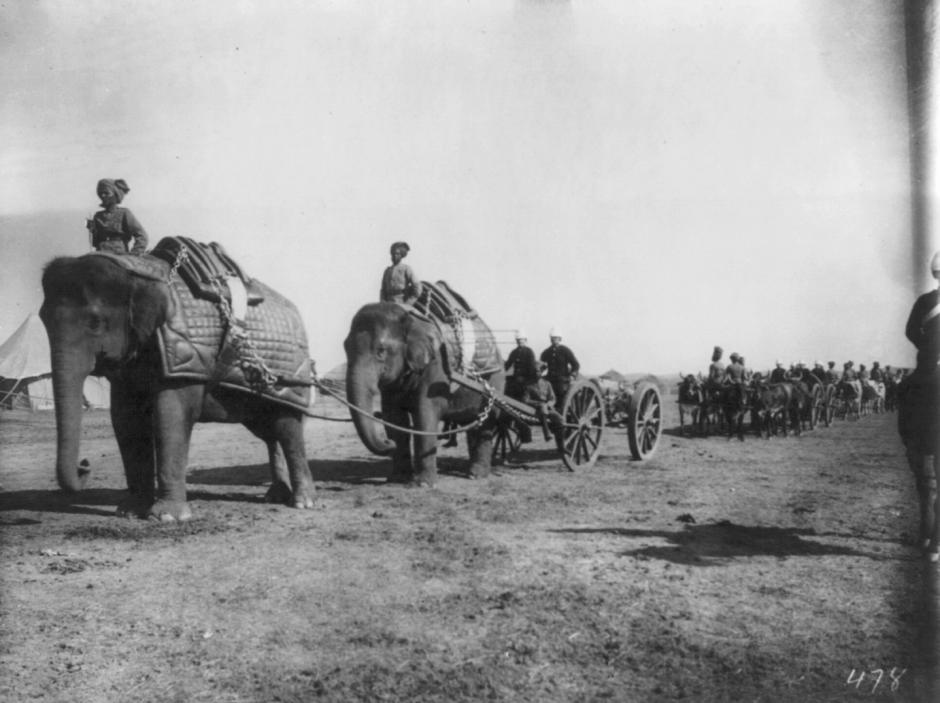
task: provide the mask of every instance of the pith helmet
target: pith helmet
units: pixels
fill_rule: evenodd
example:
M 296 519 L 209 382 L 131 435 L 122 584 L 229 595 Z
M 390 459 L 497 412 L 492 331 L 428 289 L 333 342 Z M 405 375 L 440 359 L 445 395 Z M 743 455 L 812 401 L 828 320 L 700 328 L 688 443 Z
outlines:
M 523 329 L 518 329 L 515 334 L 515 338 L 517 341 L 520 340 L 525 340 L 527 339 L 527 335 L 525 330 Z
M 940 251 L 936 251 L 933 256 L 930 264 L 931 272 L 936 276 L 940 271 Z
M 550 339 L 553 338 L 557 338 L 562 339 L 563 335 L 560 328 L 554 327 L 550 329 L 549 335 Z

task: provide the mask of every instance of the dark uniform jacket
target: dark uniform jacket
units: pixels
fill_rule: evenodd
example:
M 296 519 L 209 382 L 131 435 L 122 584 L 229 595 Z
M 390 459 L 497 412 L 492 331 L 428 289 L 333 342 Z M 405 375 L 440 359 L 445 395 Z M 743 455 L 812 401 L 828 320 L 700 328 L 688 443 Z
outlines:
M 102 210 L 95 213 L 88 225 L 92 238 L 92 246 L 97 250 L 115 253 L 124 253 L 143 254 L 147 248 L 148 240 L 147 233 L 132 212 L 126 208 L 116 206 L 110 209 Z
M 505 366 L 505 370 L 513 369 L 513 376 L 518 383 L 527 384 L 535 382 L 539 376 L 535 358 L 534 352 L 529 346 L 518 346 L 509 353 Z
M 936 367 L 940 359 L 940 314 L 934 314 L 930 316 L 940 302 L 940 290 L 934 290 L 918 297 L 911 311 L 905 330 L 906 337 L 917 347 L 917 368 L 927 370 Z
M 550 346 L 541 353 L 540 360 L 546 363 L 547 367 L 546 376 L 550 379 L 567 379 L 572 375 L 578 373 L 580 365 L 572 351 L 564 345 L 560 344 L 556 346 Z

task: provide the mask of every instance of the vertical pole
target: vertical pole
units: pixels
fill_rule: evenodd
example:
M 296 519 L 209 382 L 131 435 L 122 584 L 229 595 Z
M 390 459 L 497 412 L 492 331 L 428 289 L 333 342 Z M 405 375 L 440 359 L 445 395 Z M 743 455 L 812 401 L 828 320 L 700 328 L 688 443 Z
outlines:
M 933 285 L 927 265 L 933 252 L 937 247 L 938 238 L 936 230 L 940 220 L 940 154 L 936 153 L 940 143 L 936 136 L 940 133 L 940 92 L 935 85 L 938 53 L 935 31 L 937 26 L 937 0 L 905 0 L 906 61 L 907 65 L 910 136 L 909 146 L 910 150 L 912 208 L 912 240 L 911 257 L 913 293 L 919 294 Z

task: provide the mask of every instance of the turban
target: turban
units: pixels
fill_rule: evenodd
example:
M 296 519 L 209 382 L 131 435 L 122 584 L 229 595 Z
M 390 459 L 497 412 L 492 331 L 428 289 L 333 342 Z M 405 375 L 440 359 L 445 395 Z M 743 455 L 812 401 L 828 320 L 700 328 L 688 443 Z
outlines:
M 407 255 L 410 250 L 409 245 L 405 242 L 399 241 L 392 244 L 390 248 L 390 253 L 394 253 L 395 251 L 400 249 L 403 250 L 403 255 Z
M 97 185 L 97 190 L 100 191 L 105 188 L 114 195 L 116 201 L 119 203 L 123 200 L 124 195 L 130 191 L 129 187 L 124 179 L 100 179 Z

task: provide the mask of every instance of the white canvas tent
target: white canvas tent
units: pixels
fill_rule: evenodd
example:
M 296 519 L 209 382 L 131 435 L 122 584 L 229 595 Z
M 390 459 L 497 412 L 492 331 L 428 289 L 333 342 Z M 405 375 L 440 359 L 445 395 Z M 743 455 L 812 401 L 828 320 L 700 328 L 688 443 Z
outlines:
M 11 336 L 0 347 L 0 408 L 52 409 L 54 405 L 52 389 L 50 356 L 48 340 L 44 326 L 36 314 L 30 314 Z M 85 382 L 83 391 L 86 399 L 92 408 L 106 408 L 110 406 L 110 389 L 107 379 L 89 377 Z

